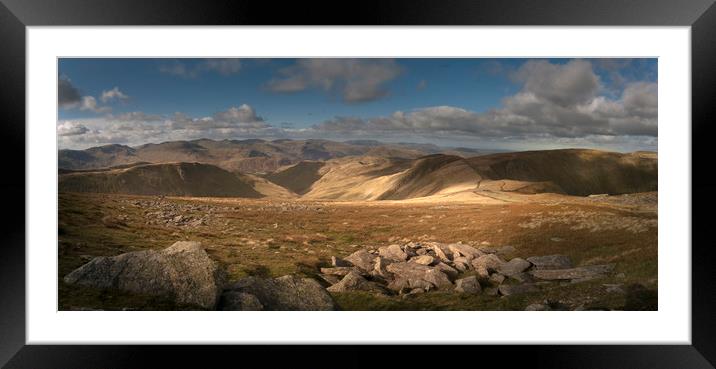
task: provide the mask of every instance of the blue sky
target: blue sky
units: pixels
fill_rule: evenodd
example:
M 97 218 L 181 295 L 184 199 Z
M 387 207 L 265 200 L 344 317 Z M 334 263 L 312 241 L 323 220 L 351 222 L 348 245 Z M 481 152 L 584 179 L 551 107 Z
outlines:
M 434 142 L 441 145 L 520 149 L 563 147 L 591 147 L 628 151 L 634 149 L 656 150 L 656 107 L 657 59 L 223 59 L 60 59 L 58 63 L 58 141 L 61 148 L 83 148 L 110 143 L 136 145 L 148 142 L 205 137 L 217 139 L 266 138 L 316 138 L 343 139 L 366 138 L 394 141 Z

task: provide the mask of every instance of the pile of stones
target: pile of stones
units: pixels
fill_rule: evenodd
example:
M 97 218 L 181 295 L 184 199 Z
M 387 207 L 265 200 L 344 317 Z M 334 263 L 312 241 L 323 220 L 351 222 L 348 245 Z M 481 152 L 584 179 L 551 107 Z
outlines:
M 320 277 L 329 284 L 328 291 L 337 293 L 349 291 L 365 291 L 389 295 L 397 294 L 406 297 L 435 290 L 474 294 L 482 293 L 505 296 L 536 291 L 542 286 L 557 282 L 566 283 L 576 283 L 602 277 L 613 271 L 614 264 L 596 265 L 574 267 L 569 257 L 562 255 L 534 256 L 525 259 L 516 257 L 505 260 L 506 256 L 514 253 L 515 249 L 510 246 L 499 248 L 481 247 L 477 248 L 463 243 L 408 242 L 403 244 L 393 244 L 376 248 L 366 248 L 359 250 L 344 258 L 332 257 L 332 267 L 320 268 Z

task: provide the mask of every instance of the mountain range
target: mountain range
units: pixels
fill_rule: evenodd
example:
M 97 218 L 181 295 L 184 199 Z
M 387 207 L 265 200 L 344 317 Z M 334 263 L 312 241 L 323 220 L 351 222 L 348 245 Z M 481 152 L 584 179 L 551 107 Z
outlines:
M 192 141 L 179 141 L 133 147 L 118 145 L 109 145 L 80 150 L 59 150 L 59 191 L 64 192 L 92 192 L 152 195 L 232 197 L 367 201 L 376 200 L 403 200 L 435 196 L 443 198 L 481 191 L 533 194 L 546 192 L 578 196 L 657 191 L 658 155 L 652 152 L 621 153 L 583 149 L 568 149 L 498 153 L 469 149 L 447 149 L 427 144 L 384 144 L 374 141 L 337 142 L 325 140 L 232 140 L 216 141 L 203 139 Z

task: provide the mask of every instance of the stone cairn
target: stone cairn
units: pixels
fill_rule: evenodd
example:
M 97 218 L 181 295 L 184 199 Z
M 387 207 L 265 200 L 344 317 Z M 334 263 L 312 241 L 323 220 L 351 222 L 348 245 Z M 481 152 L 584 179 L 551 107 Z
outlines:
M 336 293 L 351 291 L 365 291 L 387 295 L 400 295 L 404 298 L 436 290 L 472 294 L 500 295 L 505 296 L 538 291 L 542 286 L 556 282 L 575 283 L 590 280 L 604 276 L 614 270 L 614 264 L 594 265 L 575 267 L 569 257 L 562 255 L 535 256 L 526 258 L 514 257 L 506 261 L 506 257 L 517 251 L 511 245 L 499 248 L 483 247 L 477 248 L 463 243 L 407 242 L 402 244 L 393 244 L 376 248 L 363 248 L 344 258 L 331 257 L 332 267 L 321 268 L 319 276 L 329 284 L 328 291 Z

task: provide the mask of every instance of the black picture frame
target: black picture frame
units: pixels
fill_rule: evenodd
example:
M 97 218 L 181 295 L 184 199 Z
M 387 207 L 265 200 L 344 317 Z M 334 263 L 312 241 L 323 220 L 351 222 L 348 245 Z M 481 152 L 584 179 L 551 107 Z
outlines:
M 690 1 L 638 0 L 553 0 L 547 1 L 509 0 L 486 2 L 464 0 L 435 2 L 370 0 L 326 3 L 237 1 L 103 0 L 0 0 L 0 42 L 3 51 L 0 60 L 0 100 L 3 143 L 0 147 L 4 175 L 0 176 L 5 214 L 0 251 L 0 361 L 4 368 L 47 368 L 210 367 L 222 365 L 225 360 L 233 366 L 260 359 L 264 365 L 275 366 L 281 360 L 294 366 L 314 366 L 332 362 L 342 366 L 365 366 L 396 361 L 407 366 L 411 360 L 424 365 L 456 365 L 455 358 L 484 365 L 484 358 L 499 359 L 500 363 L 555 368 L 712 368 L 716 361 L 716 295 L 709 211 L 716 203 L 712 194 L 716 188 L 716 181 L 709 175 L 711 148 L 707 143 L 715 136 L 716 86 L 716 7 L 713 0 Z M 27 26 L 63 26 L 67 25 L 441 25 L 503 25 L 690 26 L 692 61 L 692 199 L 692 219 L 692 345 L 629 345 L 469 346 L 430 348 L 420 347 L 282 346 L 161 346 L 25 345 L 25 163 L 24 159 L 25 145 L 25 32 Z M 690 247 L 686 245 L 668 245 L 672 247 Z

